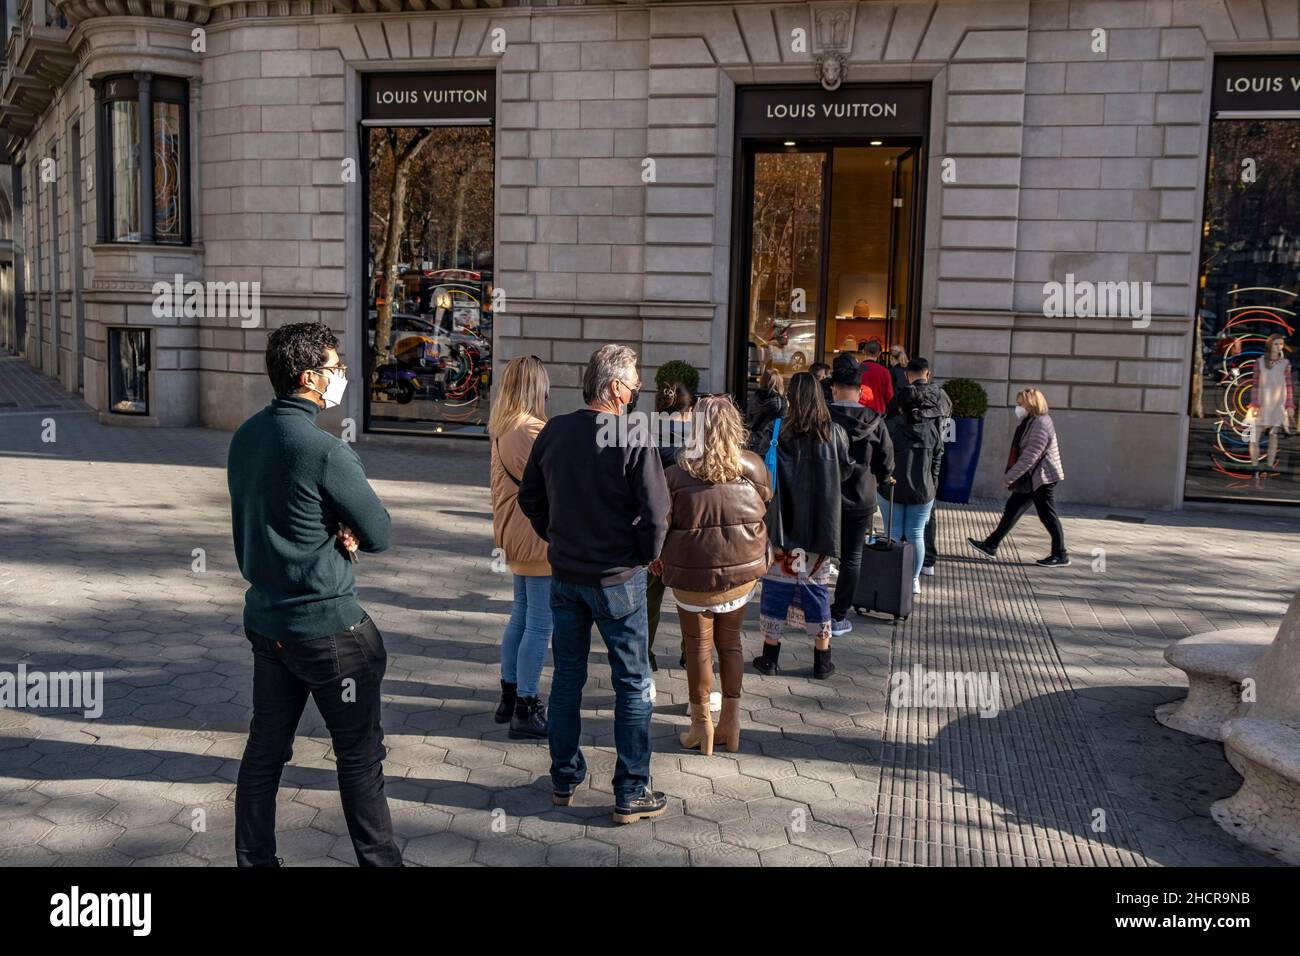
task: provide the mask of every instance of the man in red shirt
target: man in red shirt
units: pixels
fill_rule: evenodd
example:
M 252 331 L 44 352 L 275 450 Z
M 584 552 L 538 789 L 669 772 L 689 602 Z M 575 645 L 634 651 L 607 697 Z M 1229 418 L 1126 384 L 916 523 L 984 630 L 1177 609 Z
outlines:
M 865 354 L 861 362 L 862 371 L 861 378 L 861 385 L 866 387 L 861 395 L 860 402 L 880 414 L 884 414 L 894 392 L 892 377 L 888 369 L 880 362 L 881 346 L 879 342 L 873 339 L 863 344 L 862 350 Z

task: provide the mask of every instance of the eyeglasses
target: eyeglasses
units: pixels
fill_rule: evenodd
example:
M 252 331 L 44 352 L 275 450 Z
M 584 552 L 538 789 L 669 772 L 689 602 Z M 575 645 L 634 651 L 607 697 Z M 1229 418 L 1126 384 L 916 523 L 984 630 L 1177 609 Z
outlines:
M 348 370 L 348 365 L 341 363 L 334 366 L 317 366 L 306 369 L 303 371 L 331 371 L 338 370 L 345 374 Z

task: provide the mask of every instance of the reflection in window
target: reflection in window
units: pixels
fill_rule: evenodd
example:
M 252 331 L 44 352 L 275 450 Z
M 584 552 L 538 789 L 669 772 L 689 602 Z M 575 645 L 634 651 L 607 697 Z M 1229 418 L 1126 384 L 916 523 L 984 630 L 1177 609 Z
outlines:
M 111 134 L 112 178 L 111 188 L 112 202 L 112 238 L 116 241 L 139 241 L 139 195 L 138 142 L 139 138 L 138 105 L 135 101 L 114 101 L 109 104 L 109 118 Z
M 1201 262 L 1199 310 L 1195 330 L 1190 406 L 1191 419 L 1186 494 L 1188 498 L 1300 502 L 1300 454 L 1287 439 L 1295 430 L 1295 370 L 1300 335 L 1297 331 L 1297 299 L 1300 294 L 1300 120 L 1217 120 L 1212 123 Z M 1252 160 L 1256 175 L 1243 177 L 1243 160 Z
M 756 380 L 763 370 L 772 366 L 786 375 L 806 370 L 816 359 L 816 324 L 821 312 L 820 301 L 825 153 L 812 153 L 757 153 L 754 158 L 754 192 L 751 210 L 750 282 L 748 324 L 751 380 Z
M 153 106 L 154 200 L 155 239 L 159 242 L 182 242 L 182 228 L 181 186 L 182 178 L 181 106 L 176 103 L 157 102 Z
M 369 261 L 369 421 L 384 428 L 482 433 L 489 415 L 491 381 L 494 182 L 494 133 L 490 126 L 463 127 L 375 128 L 368 131 Z
M 112 413 L 143 415 L 148 415 L 149 329 L 111 328 L 108 337 L 109 409 Z

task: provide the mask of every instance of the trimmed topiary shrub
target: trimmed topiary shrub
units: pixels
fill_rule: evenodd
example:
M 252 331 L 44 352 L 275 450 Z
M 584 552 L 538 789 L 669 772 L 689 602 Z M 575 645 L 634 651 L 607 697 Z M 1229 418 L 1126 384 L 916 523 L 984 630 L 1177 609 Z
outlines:
M 699 371 L 689 363 L 683 360 L 670 360 L 662 365 L 655 374 L 656 389 L 660 391 L 681 382 L 693 395 L 698 390 L 699 380 Z
M 967 378 L 954 378 L 945 382 L 942 387 L 952 401 L 952 417 L 957 418 L 982 418 L 986 415 L 988 404 L 987 392 L 977 381 Z

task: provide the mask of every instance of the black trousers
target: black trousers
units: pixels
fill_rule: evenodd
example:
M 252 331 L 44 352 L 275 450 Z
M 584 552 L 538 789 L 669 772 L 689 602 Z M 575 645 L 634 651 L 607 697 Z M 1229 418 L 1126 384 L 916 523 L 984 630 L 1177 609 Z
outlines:
M 924 530 L 925 555 L 923 561 L 924 567 L 933 567 L 937 562 L 939 555 L 937 547 L 937 524 L 938 502 L 932 508 L 929 520 Z
M 291 759 L 294 736 L 309 694 L 313 697 L 332 738 L 344 817 L 360 866 L 402 866 L 401 857 L 393 838 L 391 817 L 385 795 L 382 761 L 384 750 L 380 714 L 380 688 L 388 660 L 380 632 L 368 616 L 342 633 L 305 641 L 282 642 L 248 631 L 254 659 L 253 718 L 236 783 L 236 854 L 238 866 L 274 866 L 276 854 L 275 823 L 277 794 L 284 765 Z
M 1051 555 L 1063 557 L 1066 553 L 1062 526 L 1054 506 L 1054 493 L 1055 483 L 1048 483 L 1029 493 L 1013 492 L 1007 501 L 1001 521 L 995 530 L 984 542 L 988 547 L 996 549 L 1020 518 L 1031 505 L 1035 507 L 1039 518 L 1051 537 Z
M 866 533 L 870 528 L 874 512 L 857 515 L 843 515 L 840 528 L 841 550 L 839 573 L 831 606 L 832 620 L 843 620 L 853 604 L 853 596 L 860 573 Z

